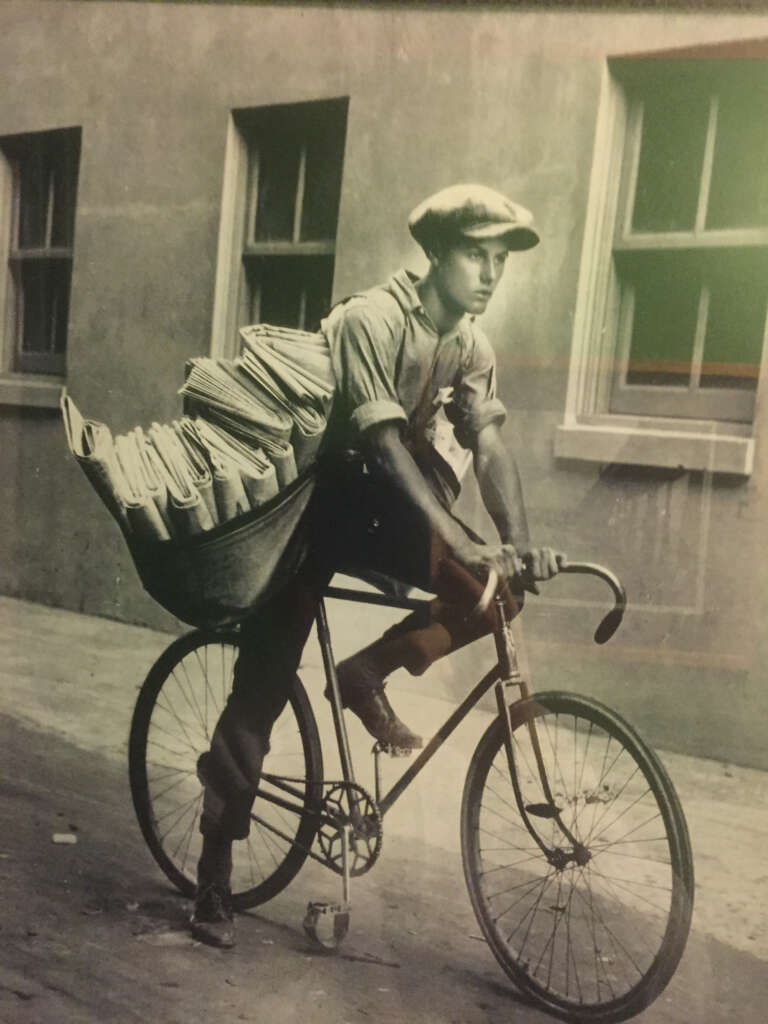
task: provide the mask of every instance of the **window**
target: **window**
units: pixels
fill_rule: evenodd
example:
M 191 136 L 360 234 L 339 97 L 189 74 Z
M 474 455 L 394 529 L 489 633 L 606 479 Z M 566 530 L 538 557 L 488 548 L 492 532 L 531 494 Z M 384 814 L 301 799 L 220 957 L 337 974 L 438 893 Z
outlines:
M 618 348 L 610 411 L 742 422 L 752 421 L 765 328 L 768 290 L 768 75 L 759 62 L 730 62 L 725 68 L 709 62 L 677 61 L 638 70 L 631 66 L 627 88 L 630 104 L 622 173 L 623 191 L 613 249 L 619 288 Z
M 566 420 L 558 432 L 555 449 L 558 455 L 742 473 L 750 473 L 753 444 L 751 434 L 766 333 L 768 306 L 768 70 L 765 60 L 717 57 L 703 56 L 626 58 L 610 62 L 596 147 L 588 230 L 585 242 Z
M 217 354 L 233 354 L 237 345 L 237 329 L 246 323 L 263 322 L 314 330 L 330 307 L 347 115 L 346 98 L 234 111 L 226 163 L 212 349 Z
M 2 370 L 5 374 L 64 375 L 65 366 L 81 129 L 73 128 L 0 137 L 3 226 L 4 281 L 0 290 L 5 321 Z

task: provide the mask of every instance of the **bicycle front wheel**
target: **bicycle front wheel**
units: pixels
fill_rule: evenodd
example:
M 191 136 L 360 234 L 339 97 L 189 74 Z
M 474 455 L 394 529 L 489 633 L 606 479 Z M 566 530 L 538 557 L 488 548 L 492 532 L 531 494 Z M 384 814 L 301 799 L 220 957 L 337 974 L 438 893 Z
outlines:
M 617 714 L 592 699 L 561 693 L 546 693 L 512 706 L 512 772 L 505 742 L 506 726 L 500 718 L 493 722 L 478 745 L 468 772 L 462 804 L 462 846 L 465 875 L 476 916 L 496 959 L 518 988 L 555 1015 L 570 1020 L 604 1024 L 629 1018 L 647 1006 L 668 983 L 683 953 L 690 925 L 693 899 L 693 862 L 685 819 L 670 779 L 658 758 Z M 546 782 L 542 784 L 537 747 Z
M 176 639 L 154 664 L 141 688 L 133 716 L 129 744 L 129 767 L 132 796 L 140 827 L 153 856 L 166 875 L 185 896 L 193 897 L 196 885 L 196 869 L 203 841 L 198 828 L 204 791 L 197 774 L 198 758 L 209 749 L 212 734 L 229 694 L 238 647 L 238 634 L 196 631 Z M 255 800 L 249 837 L 233 844 L 232 892 L 235 909 L 243 909 L 265 902 L 283 889 L 296 875 L 308 855 L 317 827 L 311 811 L 322 789 L 323 768 L 319 737 L 311 706 L 300 680 L 296 677 L 287 706 L 273 727 L 260 788 L 265 792 Z

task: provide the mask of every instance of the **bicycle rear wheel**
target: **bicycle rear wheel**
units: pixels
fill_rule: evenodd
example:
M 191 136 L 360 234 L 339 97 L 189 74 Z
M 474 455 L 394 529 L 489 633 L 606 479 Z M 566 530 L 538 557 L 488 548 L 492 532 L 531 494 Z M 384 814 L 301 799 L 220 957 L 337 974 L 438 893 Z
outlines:
M 230 691 L 239 634 L 196 631 L 176 639 L 154 664 L 141 689 L 133 715 L 129 744 L 129 768 L 132 796 L 140 827 L 153 856 L 166 875 L 185 896 L 193 897 L 202 839 L 199 829 L 203 792 L 197 773 L 198 757 L 209 748 L 212 733 Z M 265 758 L 261 788 L 266 794 L 254 803 L 250 836 L 233 844 L 232 890 L 235 909 L 244 909 L 264 902 L 280 892 L 294 877 L 306 859 L 317 829 L 311 814 L 294 812 L 270 800 L 274 796 L 310 811 L 322 791 L 322 756 L 315 719 L 303 685 L 297 677 L 287 705 L 272 729 L 270 753 Z M 281 783 L 297 791 L 295 796 L 286 793 Z
M 546 693 L 511 707 L 514 773 L 510 773 L 502 719 L 494 721 L 479 743 L 467 774 L 462 807 L 462 846 L 465 875 L 476 916 L 497 960 L 518 988 L 558 1017 L 601 1024 L 623 1020 L 639 1012 L 659 994 L 675 971 L 688 938 L 693 902 L 693 863 L 685 819 L 669 778 L 659 759 L 618 715 L 594 700 L 562 693 Z M 529 726 L 533 720 L 554 806 L 543 790 Z

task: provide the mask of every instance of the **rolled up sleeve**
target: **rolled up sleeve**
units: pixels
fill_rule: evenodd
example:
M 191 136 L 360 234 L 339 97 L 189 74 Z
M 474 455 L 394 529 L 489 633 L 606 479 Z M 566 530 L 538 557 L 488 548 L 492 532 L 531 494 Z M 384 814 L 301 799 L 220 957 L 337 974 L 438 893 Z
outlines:
M 506 418 L 506 410 L 496 393 L 496 364 L 495 355 L 488 339 L 477 327 L 473 327 L 471 340 L 468 345 L 468 353 L 457 384 L 454 390 L 454 403 L 452 415 L 456 438 L 463 447 L 470 448 L 479 432 L 491 423 L 501 425 Z
M 359 406 L 350 413 L 350 422 L 360 435 L 363 432 L 376 424 L 388 421 L 407 421 L 407 417 L 402 407 L 395 402 L 386 400 L 371 400 Z
M 385 313 L 371 304 L 352 301 L 344 306 L 336 308 L 323 324 L 323 331 L 328 339 L 337 385 L 337 398 L 354 434 L 360 435 L 378 423 L 389 421 L 407 422 L 407 416 L 394 389 L 399 340 L 396 334 L 396 326 L 389 321 Z

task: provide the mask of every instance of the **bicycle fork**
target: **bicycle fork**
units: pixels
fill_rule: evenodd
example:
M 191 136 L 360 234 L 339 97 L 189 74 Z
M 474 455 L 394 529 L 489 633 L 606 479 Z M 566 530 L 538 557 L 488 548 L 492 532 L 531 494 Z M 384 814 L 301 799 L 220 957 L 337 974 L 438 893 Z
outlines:
M 529 713 L 525 717 L 525 726 L 528 732 L 544 799 L 541 803 L 525 803 L 519 784 L 514 752 L 512 720 L 506 690 L 515 685 L 520 689 L 520 698 L 523 708 L 530 697 L 530 688 L 520 672 L 516 646 L 503 599 L 498 593 L 494 599 L 498 624 L 494 634 L 500 673 L 494 688 L 498 711 L 504 726 L 504 743 L 510 777 L 517 805 L 526 828 L 549 862 L 558 870 L 564 868 L 570 860 L 583 865 L 589 860 L 589 854 L 564 823 L 550 786 L 534 715 Z M 531 818 L 554 820 L 566 840 L 571 844 L 573 853 L 569 854 L 560 849 L 547 846 L 532 823 Z

